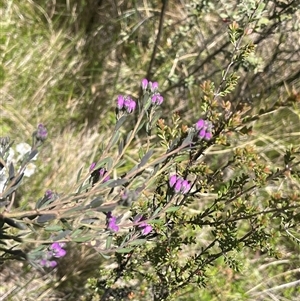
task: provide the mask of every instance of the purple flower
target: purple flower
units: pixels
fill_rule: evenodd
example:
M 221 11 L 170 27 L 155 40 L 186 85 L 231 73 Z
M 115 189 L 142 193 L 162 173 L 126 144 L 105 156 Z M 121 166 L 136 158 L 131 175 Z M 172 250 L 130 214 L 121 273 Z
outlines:
M 147 222 L 142 222 L 139 226 L 139 228 L 142 228 L 142 234 L 145 235 L 149 234 L 152 230 L 152 226 L 146 223 Z
M 136 107 L 136 102 L 129 97 L 126 97 L 124 101 L 124 107 L 125 107 L 127 112 L 130 113 L 134 111 Z
M 161 105 L 161 104 L 163 101 L 163 97 L 158 93 L 156 94 L 154 94 L 151 99 L 152 103 L 156 105 Z
M 209 132 L 208 131 L 205 135 L 205 140 L 210 140 L 212 138 L 212 134 Z
M 54 243 L 50 246 L 50 250 L 52 250 L 52 255 L 57 258 L 64 257 L 66 254 L 66 250 L 65 250 L 61 247 L 64 246 L 63 244 L 56 242 Z
M 212 134 L 211 132 L 213 127 L 211 122 L 206 120 L 200 119 L 199 119 L 195 125 L 195 129 L 200 132 L 198 132 L 198 137 L 201 139 L 209 140 L 212 138 Z
M 121 95 L 119 95 L 117 99 L 117 107 L 120 111 L 124 106 L 124 97 Z
M 198 120 L 195 126 L 196 130 L 200 130 L 204 127 L 205 123 L 206 122 L 202 119 L 201 119 L 199 120 Z
M 198 133 L 199 138 L 205 138 L 206 132 L 203 128 L 199 133 L 199 135 Z
M 171 188 L 174 186 L 177 180 L 177 176 L 176 175 L 172 175 L 169 179 L 169 184 Z
M 99 171 L 100 176 L 103 177 L 104 177 L 104 176 L 107 172 L 107 170 L 105 168 L 101 168 Z M 108 175 L 103 179 L 103 183 L 108 181 L 109 179 L 110 181 L 110 176 Z
M 53 195 L 53 192 L 50 190 L 46 190 L 45 194 L 44 195 L 47 199 L 51 199 Z
M 96 165 L 96 163 L 94 161 L 90 166 L 89 170 L 92 171 Z
M 151 225 L 145 222 L 141 222 L 140 224 L 137 224 L 141 221 L 145 220 L 145 217 L 142 215 L 137 215 L 134 219 L 134 223 L 139 225 L 138 226 L 138 228 L 141 228 L 143 236 L 144 235 L 145 235 L 149 234 L 152 230 L 153 229 Z
M 181 190 L 183 194 L 184 194 L 190 191 L 191 187 L 190 183 L 186 180 L 184 180 L 181 185 Z
M 119 226 L 117 226 L 116 222 L 117 218 L 114 216 L 112 216 L 111 212 L 108 212 L 107 215 L 108 225 L 108 229 L 114 232 L 118 232 L 119 230 Z
M 35 135 L 37 140 L 42 141 L 46 140 L 48 133 L 46 127 L 45 128 L 43 124 L 39 124 Z
M 151 92 L 156 92 L 158 89 L 158 83 L 157 82 L 153 82 L 151 88 L 150 87 Z
M 142 89 L 145 90 L 147 89 L 148 84 L 148 80 L 144 78 L 141 83 Z
M 190 182 L 181 178 L 176 175 L 172 175 L 169 179 L 169 184 L 171 188 L 174 187 L 175 194 L 176 193 L 180 193 L 184 194 L 188 192 L 191 188 Z
M 53 260 L 42 259 L 41 261 L 40 259 L 40 265 L 44 267 L 48 267 L 49 269 L 49 267 L 54 268 L 56 265 L 57 267 L 57 262 Z
M 177 179 L 174 189 L 175 192 L 178 193 L 181 191 L 182 185 L 182 181 L 184 181 L 180 178 L 178 179 Z

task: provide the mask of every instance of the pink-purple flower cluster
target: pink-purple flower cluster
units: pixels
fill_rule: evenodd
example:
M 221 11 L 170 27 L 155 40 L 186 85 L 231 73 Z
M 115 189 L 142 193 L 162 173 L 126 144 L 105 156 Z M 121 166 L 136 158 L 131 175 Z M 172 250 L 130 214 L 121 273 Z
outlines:
M 212 137 L 212 126 L 211 122 L 206 120 L 200 119 L 199 119 L 195 125 L 196 132 L 197 130 L 198 132 L 198 137 L 201 139 L 210 140 Z
M 42 141 L 46 140 L 48 133 L 47 129 L 46 128 L 43 124 L 39 124 L 35 135 L 37 140 L 40 141 Z
M 117 218 L 114 216 L 113 216 L 111 212 L 108 212 L 106 218 L 107 216 L 107 226 L 110 231 L 114 232 L 118 232 L 119 230 L 119 226 L 117 224 Z
M 135 225 L 140 229 L 141 229 L 142 234 L 145 235 L 149 234 L 152 230 L 153 229 L 151 225 L 145 222 L 145 217 L 141 215 L 137 215 L 134 219 L 134 225 Z M 120 228 L 117 224 L 117 217 L 112 215 L 112 213 L 110 212 L 108 212 L 106 218 L 107 216 L 107 227 L 110 231 L 114 232 L 118 232 Z
M 189 192 L 191 188 L 191 185 L 189 181 L 185 180 L 182 178 L 176 175 L 171 175 L 169 179 L 169 184 L 171 188 L 174 188 L 175 193 L 180 193 L 185 194 Z
M 66 254 L 66 250 L 62 247 L 65 247 L 65 243 L 54 242 L 49 248 L 44 257 L 41 261 L 40 259 L 40 265 L 44 267 L 49 267 L 53 268 L 57 266 L 57 261 L 52 258 L 60 258 L 65 256 Z
M 141 84 L 143 91 L 148 91 L 152 94 L 154 94 L 151 97 L 151 101 L 153 105 L 161 105 L 164 99 L 163 98 L 160 94 L 161 93 L 157 92 L 158 88 L 158 84 L 157 82 L 153 82 L 149 81 L 148 80 L 144 78 L 141 83 Z
M 136 106 L 136 102 L 128 96 L 119 95 L 117 99 L 117 109 L 120 111 L 124 111 L 128 113 L 132 113 L 135 110 Z
M 105 176 L 107 172 L 108 171 L 104 168 L 99 168 L 101 169 L 98 169 L 93 172 L 94 176 L 96 176 L 95 174 L 94 173 L 99 171 L 99 176 L 98 174 L 97 177 L 96 177 L 98 182 L 98 176 L 100 177 L 99 178 L 103 178 L 104 177 L 103 181 L 102 181 L 103 183 L 108 181 L 109 179 L 110 181 L 110 177 L 109 175 Z M 90 169 L 89 167 L 90 173 L 95 168 L 96 164 L 97 163 L 93 162 L 90 167 Z
M 137 225 L 138 223 L 138 228 L 140 228 L 142 232 L 143 235 L 145 235 L 149 234 L 152 230 L 153 229 L 151 225 L 143 221 L 144 219 L 145 221 L 145 217 L 141 215 L 140 217 L 139 215 L 135 217 L 134 221 Z

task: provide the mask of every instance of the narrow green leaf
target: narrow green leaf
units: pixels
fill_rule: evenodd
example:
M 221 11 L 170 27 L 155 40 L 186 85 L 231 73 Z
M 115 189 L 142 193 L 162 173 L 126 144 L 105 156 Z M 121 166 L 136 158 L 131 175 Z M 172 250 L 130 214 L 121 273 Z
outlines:
M 83 168 L 84 167 L 81 167 L 77 175 L 76 183 L 78 183 L 80 179 Z
M 70 230 L 66 230 L 61 232 L 56 236 L 54 237 L 53 238 L 54 241 L 60 240 L 64 238 L 69 235 L 72 231 Z
M 62 226 L 58 225 L 51 225 L 53 226 L 49 226 L 45 227 L 45 230 L 48 231 L 61 231 L 63 229 Z
M 152 216 L 155 216 L 161 211 L 162 207 L 163 206 L 159 206 L 155 211 Z
M 142 161 L 138 164 L 138 168 L 140 168 L 146 164 L 152 155 L 154 151 L 154 149 L 150 149 L 143 157 L 141 160 Z
M 91 208 L 96 208 L 100 206 L 104 201 L 103 197 L 101 196 L 96 197 L 93 201 L 92 199 L 91 203 L 86 207 Z
M 107 161 L 107 170 L 110 170 L 112 168 L 113 164 L 113 159 L 109 157 Z
M 110 235 L 107 237 L 106 244 L 106 249 L 109 249 L 111 247 L 112 239 L 113 238 L 112 235 Z
M 28 156 L 28 161 L 30 161 L 37 155 L 38 151 L 39 150 L 35 149 L 31 151 Z
M 168 208 L 164 211 L 167 213 L 170 212 L 175 212 L 179 210 L 180 208 L 180 206 L 173 206 Z
M 118 154 L 120 155 L 122 152 L 124 148 L 124 140 L 122 139 L 119 144 L 118 149 Z
M 131 130 L 127 135 L 126 140 L 126 144 L 129 142 L 131 135 L 133 131 Z
M 136 240 L 129 242 L 128 245 L 133 246 L 137 246 L 145 244 L 147 241 L 146 239 L 136 239 Z
M 112 257 L 109 255 L 103 254 L 103 253 L 98 251 L 98 253 L 106 259 L 110 259 Z
M 56 219 L 56 215 L 54 214 L 44 214 L 46 215 L 42 215 L 38 217 L 37 222 L 38 223 L 44 223 L 49 221 L 54 220 Z
M 122 116 L 117 122 L 115 127 L 115 131 L 118 131 L 120 128 L 124 123 L 127 117 L 126 115 Z
M 12 180 L 15 176 L 14 166 L 12 162 L 11 162 L 9 166 L 9 180 Z
M 138 133 L 143 126 L 144 126 L 145 122 L 145 120 L 141 122 L 137 129 L 137 131 Z
M 111 142 L 111 147 L 112 147 L 117 143 L 119 139 L 120 133 L 118 130 L 114 135 Z
M 90 241 L 92 237 L 91 235 L 87 236 L 73 238 L 71 239 L 75 242 L 83 242 Z
M 117 249 L 116 252 L 119 253 L 129 253 L 134 249 L 132 248 L 119 248 L 121 249 Z

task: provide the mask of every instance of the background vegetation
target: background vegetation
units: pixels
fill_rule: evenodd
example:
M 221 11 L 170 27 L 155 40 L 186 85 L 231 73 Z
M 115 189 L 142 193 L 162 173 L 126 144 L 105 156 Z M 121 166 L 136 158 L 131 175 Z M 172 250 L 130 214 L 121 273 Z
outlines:
M 254 147 L 268 166 L 281 168 L 284 164 L 285 150 L 292 145 L 300 147 L 300 108 L 299 104 L 300 76 L 300 13 L 298 1 L 287 0 L 283 1 L 208 1 L 153 1 L 149 0 L 123 1 L 61 0 L 51 1 L 29 0 L 22 1 L 2 0 L 0 9 L 1 13 L 0 110 L 0 136 L 9 136 L 16 142 L 30 142 L 32 133 L 39 123 L 46 124 L 50 134 L 37 160 L 37 168 L 33 176 L 28 179 L 18 192 L 17 202 L 33 204 L 49 189 L 66 192 L 73 187 L 79 168 L 88 166 L 99 157 L 99 146 L 108 139 L 115 121 L 115 101 L 118 94 L 128 94 L 137 99 L 140 95 L 140 80 L 145 77 L 159 82 L 160 91 L 165 100 L 162 106 L 162 117 L 170 125 L 172 113 L 178 112 L 185 125 L 194 123 L 203 109 L 201 85 L 208 80 L 222 87 L 224 74 L 229 67 L 239 75 L 238 84 L 223 98 L 234 105 L 249 104 L 247 115 L 253 118 L 250 129 L 244 130 L 252 135 L 233 136 L 231 147 L 225 148 L 212 148 L 206 155 L 219 160 L 215 165 L 225 161 L 236 147 L 248 145 Z M 189 287 L 181 291 L 176 300 L 289 300 L 296 301 L 300 294 L 300 271 L 299 226 L 295 225 L 290 235 L 273 238 L 279 254 L 276 259 L 268 253 L 245 250 L 240 254 L 233 254 L 242 265 L 237 272 L 220 259 L 207 272 L 209 279 L 204 288 Z M 8 262 L 0 266 L 0 300 L 82 300 L 86 300 L 88 294 L 95 291 L 99 268 L 104 262 L 93 249 L 82 246 L 73 249 L 57 269 L 42 276 L 39 271 L 35 271 L 22 263 Z M 238 62 L 232 60 L 234 49 L 228 37 L 228 28 L 234 21 L 241 26 L 246 41 L 255 48 L 255 53 Z M 268 186 L 263 190 L 266 196 L 275 190 L 291 193 L 300 191 L 300 181 L 287 174 L 278 187 Z M 146 285 L 142 284 L 135 292 L 128 292 L 124 300 L 147 300 Z M 134 146 L 127 158 L 129 165 L 135 163 L 138 157 Z M 253 21 L 249 23 L 253 6 L 260 4 Z M 257 201 L 263 201 L 263 193 Z M 227 176 L 230 180 L 230 169 Z

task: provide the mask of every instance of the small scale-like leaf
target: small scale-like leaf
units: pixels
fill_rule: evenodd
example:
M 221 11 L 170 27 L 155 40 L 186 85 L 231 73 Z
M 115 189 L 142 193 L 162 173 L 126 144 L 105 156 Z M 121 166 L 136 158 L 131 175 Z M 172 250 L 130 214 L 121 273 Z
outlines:
M 134 249 L 132 248 L 119 248 L 121 249 L 117 249 L 116 252 L 119 253 L 129 253 Z
M 168 208 L 164 211 L 167 213 L 170 212 L 175 212 L 179 210 L 180 208 L 180 206 L 173 206 Z
M 147 241 L 146 239 L 136 239 L 136 240 L 129 242 L 128 245 L 133 246 L 137 246 L 145 244 Z

